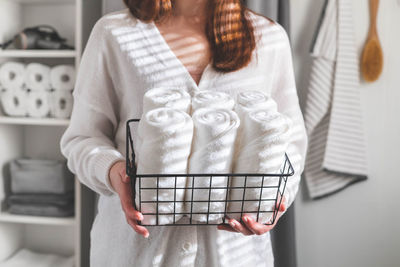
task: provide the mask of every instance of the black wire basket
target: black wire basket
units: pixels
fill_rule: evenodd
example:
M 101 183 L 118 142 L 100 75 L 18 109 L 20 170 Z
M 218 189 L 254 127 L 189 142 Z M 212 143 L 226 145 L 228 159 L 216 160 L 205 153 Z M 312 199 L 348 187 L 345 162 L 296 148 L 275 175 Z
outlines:
M 268 218 L 267 222 L 262 223 L 266 225 L 271 225 L 275 222 L 284 194 L 288 177 L 293 176 L 294 170 L 287 154 L 279 172 L 274 174 L 256 173 L 194 174 L 137 174 L 135 162 L 135 153 L 131 129 L 132 123 L 138 123 L 140 119 L 132 119 L 126 122 L 126 173 L 130 177 L 132 192 L 132 200 L 135 209 L 141 212 L 144 217 L 152 215 L 153 221 L 145 220 L 138 223 L 144 226 L 165 226 L 212 225 L 227 224 L 230 217 L 240 220 L 244 214 L 252 214 L 257 221 Z M 167 191 L 173 192 L 173 199 L 164 200 L 161 195 Z M 213 186 L 213 180 L 223 179 L 225 185 L 217 187 Z M 207 186 L 196 186 L 196 179 L 205 179 Z M 223 198 L 213 199 L 213 191 L 223 192 Z M 173 186 L 161 186 L 162 182 L 167 179 L 172 180 Z M 146 192 L 152 192 L 156 199 L 145 199 Z M 178 186 L 179 179 L 186 179 L 185 186 Z M 168 204 L 171 210 L 166 212 L 161 208 Z M 146 213 L 144 206 L 148 207 L 152 206 L 152 211 Z M 183 191 L 185 195 L 183 199 L 178 197 Z M 229 207 L 235 206 L 234 211 Z M 200 212 L 196 207 L 201 207 Z M 215 210 L 215 204 L 219 207 Z

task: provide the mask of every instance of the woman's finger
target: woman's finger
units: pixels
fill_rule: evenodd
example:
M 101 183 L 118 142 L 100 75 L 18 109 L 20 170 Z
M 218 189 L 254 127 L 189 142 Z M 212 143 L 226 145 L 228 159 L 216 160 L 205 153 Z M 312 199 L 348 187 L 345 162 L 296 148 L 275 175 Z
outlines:
M 247 228 L 253 233 L 257 235 L 261 235 L 264 234 L 269 231 L 274 227 L 272 226 L 268 226 L 257 222 L 251 217 L 247 215 L 244 215 L 243 218 L 242 218 Z
M 114 164 L 110 171 L 110 180 L 114 189 L 118 194 L 120 201 L 122 210 L 124 211 L 127 222 L 133 229 L 137 233 L 147 238 L 149 236 L 149 232 L 144 226 L 138 225 L 138 221 L 142 221 L 143 217 L 142 213 L 138 211 L 134 208 L 132 197 L 132 189 L 130 185 L 130 178 L 126 175 L 126 171 L 125 162 L 121 161 Z
M 143 220 L 143 216 L 142 213 L 136 210 L 129 205 L 125 206 L 127 207 L 123 207 L 123 209 L 125 213 L 125 215 L 131 219 L 139 221 L 141 221 Z
M 125 194 L 121 193 L 120 196 L 121 205 L 123 210 L 126 215 L 127 216 L 132 219 L 141 221 L 143 220 L 143 216 L 141 212 L 136 210 L 135 209 L 131 198 L 129 194 L 130 193 Z
M 221 224 L 217 226 L 217 229 L 226 231 L 238 233 L 239 232 L 234 229 L 228 224 L 229 225 L 225 224 Z
M 233 229 L 245 235 L 253 235 L 253 233 L 243 225 L 236 220 L 234 219 L 230 219 L 228 222 L 229 224 L 232 228 Z
M 130 182 L 130 177 L 129 176 L 125 174 L 126 175 L 122 175 L 121 178 L 122 182 L 126 184 L 129 184 Z
M 145 227 L 138 225 L 138 221 L 139 221 L 143 220 L 143 216 L 142 213 L 134 209 L 131 198 L 128 196 L 120 196 L 121 200 L 121 204 L 126 216 L 127 221 L 130 226 L 139 234 L 145 237 L 146 239 L 149 235 L 148 231 Z
M 122 182 L 126 184 L 130 182 L 130 178 L 126 173 L 126 167 L 123 167 L 119 170 L 119 174 L 121 178 Z
M 127 163 L 122 161 L 120 162 L 121 166 L 118 170 L 118 173 L 122 176 L 126 175 L 126 169 L 125 164 Z
M 123 185 L 121 189 L 120 191 L 119 189 L 119 196 L 121 203 L 123 209 L 125 213 L 129 213 L 134 210 L 134 208 L 131 196 L 131 190 L 129 186 L 127 185 Z
M 131 196 L 131 189 L 129 185 L 128 184 L 124 184 L 122 190 L 120 190 L 119 198 L 120 198 L 122 208 L 127 218 L 128 222 L 128 224 L 131 220 L 135 226 L 136 225 L 135 227 L 130 224 L 135 230 L 136 232 L 136 229 L 141 229 L 143 230 L 138 232 L 144 232 L 143 236 L 144 235 L 149 233 L 148 232 L 146 228 L 142 226 L 137 225 L 137 221 L 142 221 L 144 218 L 141 212 L 136 210 L 134 208 Z
M 150 237 L 149 236 L 149 232 L 145 227 L 138 225 L 136 221 L 128 218 L 127 220 L 128 224 L 132 227 L 134 231 L 146 238 Z
M 276 207 L 277 209 L 278 207 L 278 212 L 282 212 L 286 210 L 286 201 L 284 197 L 283 197 L 281 202 L 280 200 L 280 204 L 279 206 L 279 201 L 277 202 Z

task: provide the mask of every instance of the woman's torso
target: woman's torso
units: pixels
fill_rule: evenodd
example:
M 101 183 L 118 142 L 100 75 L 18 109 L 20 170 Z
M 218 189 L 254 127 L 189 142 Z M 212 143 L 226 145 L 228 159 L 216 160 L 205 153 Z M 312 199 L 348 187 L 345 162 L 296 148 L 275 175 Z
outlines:
M 275 24 L 264 18 L 253 16 L 264 35 L 269 32 L 272 36 L 266 41 L 261 39 L 249 65 L 237 71 L 222 74 L 214 70 L 209 62 L 209 56 L 207 52 L 196 56 L 198 64 L 188 63 L 179 55 L 184 55 L 185 49 L 173 44 L 173 38 L 169 40 L 166 29 L 156 27 L 155 23 L 144 23 L 135 19 L 127 9 L 104 16 L 99 22 L 106 30 L 104 40 L 108 55 L 106 64 L 110 69 L 110 74 L 118 101 L 117 109 L 119 125 L 115 130 L 115 143 L 119 151 L 125 156 L 126 135 L 125 122 L 129 119 L 142 117 L 142 99 L 145 92 L 153 88 L 166 87 L 183 88 L 193 95 L 198 90 L 216 90 L 226 92 L 233 96 L 244 90 L 260 90 L 267 94 L 271 93 L 273 69 L 277 59 L 274 53 L 274 42 L 280 42 L 281 33 Z M 237 234 L 219 231 L 214 227 L 189 227 L 178 230 L 173 227 L 150 228 L 150 240 L 145 240 L 134 233 L 126 222 L 117 196 L 107 197 L 101 196 L 98 212 L 91 234 L 92 244 L 91 258 L 101 257 L 94 266 L 107 266 L 107 262 L 114 265 L 120 258 L 122 266 L 137 266 L 139 262 L 145 264 L 152 262 L 152 266 L 158 266 L 156 262 L 158 254 L 168 252 L 178 255 L 187 260 L 192 260 L 196 255 L 196 261 L 209 266 L 218 266 L 222 263 L 209 262 L 220 258 L 226 248 L 220 240 L 228 244 L 240 244 L 248 249 L 240 249 L 235 252 L 255 253 L 260 256 L 251 258 L 255 262 L 249 262 L 250 266 L 262 266 L 273 260 L 268 234 L 261 237 L 243 237 Z M 186 40 L 201 40 L 197 43 L 202 51 L 207 47 L 203 36 L 191 33 Z M 132 130 L 135 145 L 137 142 L 136 135 L 138 127 L 134 126 Z M 176 263 L 176 259 L 166 257 L 163 262 Z M 122 250 L 104 251 L 111 246 L 117 246 Z M 196 242 L 202 242 L 196 245 L 197 255 L 190 254 Z M 204 253 L 208 255 L 215 253 L 221 255 L 214 257 L 207 257 Z M 171 245 L 166 245 L 172 238 L 175 242 Z M 123 259 L 128 254 L 132 255 L 131 259 Z M 239 263 L 232 261 L 224 259 L 234 265 Z

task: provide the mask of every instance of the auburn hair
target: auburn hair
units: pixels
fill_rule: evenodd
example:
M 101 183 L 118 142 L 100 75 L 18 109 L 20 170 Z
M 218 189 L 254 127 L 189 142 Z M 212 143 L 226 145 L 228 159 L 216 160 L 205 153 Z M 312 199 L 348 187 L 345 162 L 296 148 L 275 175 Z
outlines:
M 247 9 L 242 0 L 208 0 L 207 13 L 207 19 L 205 33 L 209 42 L 212 56 L 212 65 L 217 71 L 224 72 L 230 72 L 241 69 L 249 64 L 256 45 L 253 23 L 246 16 Z M 125 4 L 129 9 L 133 16 L 145 22 L 158 22 L 172 14 L 174 4 L 174 0 L 123 0 Z

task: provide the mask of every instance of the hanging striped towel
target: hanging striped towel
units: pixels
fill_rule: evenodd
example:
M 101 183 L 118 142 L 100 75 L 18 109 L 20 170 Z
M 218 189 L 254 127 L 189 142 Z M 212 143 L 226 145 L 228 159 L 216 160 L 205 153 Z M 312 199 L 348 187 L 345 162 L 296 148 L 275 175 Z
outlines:
M 359 64 L 355 46 L 351 0 L 327 0 L 311 53 L 313 60 L 311 72 L 308 97 L 305 112 L 305 122 L 309 139 L 309 147 L 306 161 L 305 176 L 311 198 L 317 199 L 337 192 L 356 182 L 367 179 L 366 146 L 362 119 L 359 86 Z

